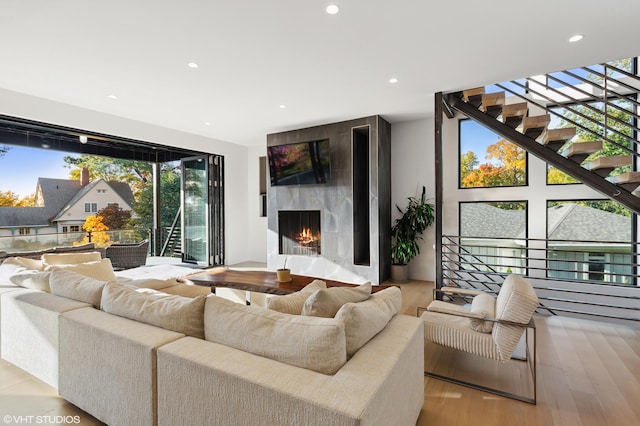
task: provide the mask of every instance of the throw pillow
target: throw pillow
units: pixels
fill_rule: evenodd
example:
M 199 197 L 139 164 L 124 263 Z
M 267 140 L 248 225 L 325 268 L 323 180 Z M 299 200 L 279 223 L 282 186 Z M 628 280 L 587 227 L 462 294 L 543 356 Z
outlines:
M 50 272 L 45 272 L 27 269 L 22 272 L 14 274 L 10 278 L 12 283 L 25 288 L 47 292 L 51 292 L 49 282 L 50 276 Z
M 268 309 L 240 304 L 219 297 L 213 296 L 207 298 L 205 309 L 205 339 L 273 360 L 329 375 L 334 374 L 346 361 L 346 348 L 344 322 L 331 318 L 317 318 L 286 314 Z
M 142 278 L 144 279 L 128 279 L 118 276 L 117 281 L 120 284 L 133 288 L 146 288 L 156 290 L 164 289 L 170 287 L 180 284 L 180 283 L 176 278 L 162 279 Z
M 204 338 L 204 308 L 206 297 L 200 296 L 193 298 L 167 294 L 149 289 L 133 289 L 114 283 L 107 283 L 104 288 L 101 301 L 102 308 L 105 312 L 131 319 L 198 338 Z
M 319 280 L 315 280 L 297 292 L 288 295 L 278 296 L 269 296 L 266 300 L 266 308 L 280 312 L 289 314 L 300 315 L 306 299 L 317 290 L 326 288 L 326 282 Z
M 368 299 L 371 293 L 371 282 L 353 287 L 334 287 L 316 290 L 305 302 L 301 314 L 307 316 L 316 316 L 329 318 L 333 318 L 337 312 L 345 303 L 354 302 L 360 302 Z
M 101 260 L 101 254 L 98 252 L 83 252 L 81 253 L 65 253 L 61 254 L 53 253 L 44 254 L 41 256 L 42 262 L 44 266 L 57 265 L 66 265 L 90 262 L 95 261 Z
M 337 319 L 343 320 L 345 324 L 345 329 L 347 356 L 350 357 L 375 336 L 386 327 L 391 318 L 400 312 L 402 301 L 402 295 L 399 287 L 391 287 L 371 295 L 369 299 L 365 301 L 356 303 L 346 303 L 340 308 L 335 317 Z
M 51 271 L 63 269 L 78 273 L 98 280 L 107 282 L 116 280 L 116 277 L 112 267 L 111 261 L 107 258 L 101 260 L 75 264 L 55 265 L 46 266 L 45 271 Z
M 70 271 L 61 269 L 51 271 L 49 283 L 52 293 L 56 295 L 88 303 L 99 309 L 103 290 L 106 282 L 97 280 L 93 278 Z
M 483 318 L 495 318 L 495 299 L 492 295 L 485 293 L 473 297 L 470 312 Z M 482 320 L 483 319 L 470 318 L 469 320 L 471 328 L 476 331 L 486 333 L 492 333 L 494 322 Z

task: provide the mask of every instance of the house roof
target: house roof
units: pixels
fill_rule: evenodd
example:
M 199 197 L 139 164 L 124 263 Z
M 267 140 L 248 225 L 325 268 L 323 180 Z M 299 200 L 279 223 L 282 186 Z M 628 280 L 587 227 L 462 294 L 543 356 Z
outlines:
M 567 203 L 551 207 L 547 210 L 548 222 L 548 240 L 627 242 L 631 241 L 631 225 L 629 217 L 577 204 Z M 507 210 L 498 208 L 483 202 L 465 203 L 461 213 L 461 236 L 488 238 L 507 238 L 520 239 L 526 237 L 526 213 L 522 210 Z
M 128 184 L 120 182 L 106 182 L 101 179 L 89 183 L 82 187 L 79 180 L 39 178 L 36 192 L 42 198 L 40 207 L 0 207 L 0 227 L 17 227 L 50 226 L 51 222 L 57 220 L 85 195 L 91 191 L 100 182 L 104 182 L 109 185 L 131 208 L 134 200 L 133 194 Z

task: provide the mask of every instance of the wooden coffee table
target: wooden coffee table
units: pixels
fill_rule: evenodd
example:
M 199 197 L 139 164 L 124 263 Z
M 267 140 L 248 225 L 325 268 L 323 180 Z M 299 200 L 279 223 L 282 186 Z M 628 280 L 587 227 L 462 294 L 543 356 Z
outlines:
M 285 295 L 298 291 L 310 283 L 314 280 L 319 279 L 327 283 L 327 287 L 354 287 L 358 284 L 353 284 L 321 278 L 291 274 L 291 282 L 281 282 L 277 281 L 275 272 L 238 270 L 228 269 L 224 267 L 209 269 L 208 271 L 188 276 L 187 279 L 195 284 L 210 287 L 214 294 L 217 287 L 279 295 Z M 389 287 L 387 284 L 382 286 L 372 286 L 372 292 L 378 291 Z

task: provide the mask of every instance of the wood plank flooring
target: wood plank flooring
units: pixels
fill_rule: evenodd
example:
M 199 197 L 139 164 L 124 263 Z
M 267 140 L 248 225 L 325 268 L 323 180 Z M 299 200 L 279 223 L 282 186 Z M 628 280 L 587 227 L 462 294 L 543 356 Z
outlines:
M 640 425 L 640 328 L 561 317 L 537 317 L 538 359 L 538 405 L 533 405 L 501 397 L 464 387 L 425 377 L 425 398 L 423 408 L 417 422 L 418 426 L 501 425 L 615 426 Z M 54 420 L 40 424 L 55 424 L 55 416 L 78 416 L 81 425 L 100 425 L 99 421 L 59 397 L 54 389 L 5 361 L 0 360 L 0 420 L 5 416 L 44 416 L 40 420 Z M 403 296 L 403 313 L 416 316 L 416 307 L 429 305 L 432 295 L 432 282 L 413 281 L 401 285 Z M 455 356 L 456 364 L 451 362 L 451 358 L 441 357 L 443 363 L 451 363 L 447 368 L 473 368 L 464 357 Z M 427 347 L 426 357 L 433 356 L 433 351 Z

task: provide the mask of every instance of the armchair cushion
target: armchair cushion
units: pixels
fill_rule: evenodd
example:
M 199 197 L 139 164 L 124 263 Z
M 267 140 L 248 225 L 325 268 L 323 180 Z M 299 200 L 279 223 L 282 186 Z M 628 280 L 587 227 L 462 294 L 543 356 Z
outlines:
M 480 315 L 484 318 L 495 318 L 495 298 L 489 294 L 485 293 L 481 293 L 473 298 L 471 306 L 471 313 Z M 479 332 L 490 333 L 493 329 L 494 321 L 486 321 L 474 318 L 470 318 L 469 321 L 472 329 Z

